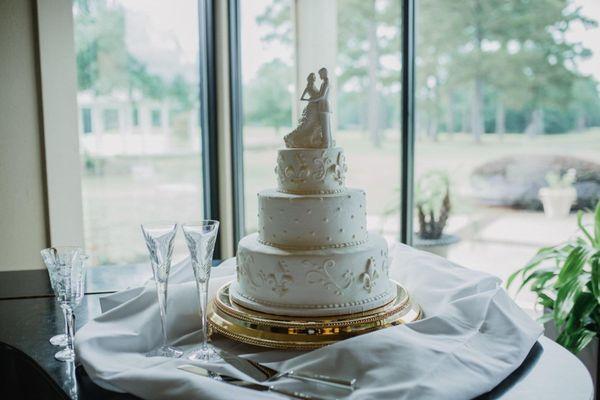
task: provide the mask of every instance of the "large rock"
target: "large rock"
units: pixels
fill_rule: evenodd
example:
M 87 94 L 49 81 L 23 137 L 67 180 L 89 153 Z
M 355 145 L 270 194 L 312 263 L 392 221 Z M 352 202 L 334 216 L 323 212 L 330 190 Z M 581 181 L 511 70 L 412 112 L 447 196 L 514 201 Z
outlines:
M 545 177 L 548 172 L 553 171 L 563 174 L 570 168 L 574 168 L 577 172 L 575 187 L 577 191 L 576 209 L 587 208 L 594 208 L 600 197 L 600 164 L 568 156 L 538 155 L 519 155 L 506 157 L 484 164 L 474 170 L 471 175 L 471 183 L 477 199 L 486 204 L 531 209 L 541 209 L 542 205 L 538 197 L 538 190 L 546 185 Z

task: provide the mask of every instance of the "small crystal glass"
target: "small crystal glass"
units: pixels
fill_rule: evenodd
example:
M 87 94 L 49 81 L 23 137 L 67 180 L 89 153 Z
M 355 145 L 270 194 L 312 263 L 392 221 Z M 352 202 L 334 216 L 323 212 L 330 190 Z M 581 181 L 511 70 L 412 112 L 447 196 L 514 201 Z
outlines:
M 158 356 L 176 358 L 181 357 L 182 351 L 167 344 L 166 314 L 167 308 L 167 299 L 168 279 L 170 271 L 175 236 L 177 231 L 177 223 L 173 222 L 160 222 L 158 223 L 150 223 L 141 225 L 142 232 L 148 249 L 156 287 L 160 314 L 162 333 L 162 345 L 146 354 L 149 357 Z
M 79 305 L 85 293 L 85 264 L 87 257 L 81 248 L 64 246 L 42 249 L 41 254 L 49 273 L 52 287 L 58 303 L 62 309 L 65 321 L 66 335 L 66 341 L 65 348 L 55 354 L 55 358 L 60 361 L 70 362 L 75 360 L 75 354 L 73 345 L 74 327 L 74 316 L 73 309 Z
M 214 249 L 219 227 L 219 222 L 212 220 L 201 220 L 203 221 L 183 224 L 182 227 L 190 254 L 191 262 L 197 286 L 200 306 L 200 311 L 202 335 L 202 341 L 200 347 L 194 350 L 189 354 L 188 358 L 192 360 L 214 361 L 220 358 L 215 351 L 213 346 L 208 343 L 208 328 L 207 313 L 208 289 Z

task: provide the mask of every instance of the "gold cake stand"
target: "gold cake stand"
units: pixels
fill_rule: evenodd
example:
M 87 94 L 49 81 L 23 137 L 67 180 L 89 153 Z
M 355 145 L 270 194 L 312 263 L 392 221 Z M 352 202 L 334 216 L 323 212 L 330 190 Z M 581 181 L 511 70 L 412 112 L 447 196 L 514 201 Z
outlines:
M 229 293 L 230 282 L 222 286 L 208 308 L 208 317 L 211 328 L 215 331 L 231 339 L 245 343 L 265 347 L 290 350 L 311 350 L 366 333 L 388 327 L 418 320 L 422 317 L 420 308 L 416 303 L 412 302 L 406 289 L 396 282 L 392 281 L 396 288 L 397 294 L 396 298 L 388 304 L 366 312 L 336 316 L 302 318 L 300 317 L 281 316 L 263 313 L 248 309 L 234 302 Z

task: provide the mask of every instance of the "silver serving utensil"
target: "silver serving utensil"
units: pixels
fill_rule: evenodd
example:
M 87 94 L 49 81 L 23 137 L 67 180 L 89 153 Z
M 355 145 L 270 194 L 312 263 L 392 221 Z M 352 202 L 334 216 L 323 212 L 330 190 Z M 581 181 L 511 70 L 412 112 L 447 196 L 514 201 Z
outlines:
M 281 372 L 252 360 L 246 359 L 229 353 L 221 349 L 217 349 L 219 355 L 229 364 L 235 368 L 251 377 L 257 381 L 265 383 L 270 382 L 283 377 L 286 377 L 298 380 L 305 381 L 327 385 L 352 391 L 355 387 L 356 379 L 348 380 L 336 378 L 324 375 L 315 374 L 308 372 L 301 372 L 292 370 Z
M 301 392 L 288 390 L 270 385 L 259 384 L 225 375 L 213 373 L 206 369 L 201 367 L 185 364 L 187 365 L 181 365 L 176 368 L 196 375 L 219 379 L 226 383 L 245 388 L 258 391 L 269 391 L 281 394 L 292 398 L 306 400 L 332 400 L 329 398 L 319 397 Z

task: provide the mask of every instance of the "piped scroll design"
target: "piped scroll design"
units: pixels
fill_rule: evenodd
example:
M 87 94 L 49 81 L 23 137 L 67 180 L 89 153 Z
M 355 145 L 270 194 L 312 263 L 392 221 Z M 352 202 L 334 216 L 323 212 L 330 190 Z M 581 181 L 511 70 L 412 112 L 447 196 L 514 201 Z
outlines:
M 336 162 L 331 168 L 333 169 L 332 174 L 334 178 L 338 183 L 343 184 L 345 179 L 345 175 L 347 171 L 347 165 L 345 161 L 345 156 L 343 152 L 339 152 L 337 158 Z
M 279 261 L 278 267 L 275 271 L 271 273 L 266 276 L 266 281 L 270 288 L 281 297 L 287 293 L 289 289 L 289 285 L 293 282 L 293 278 L 288 268 L 287 269 L 287 264 L 283 261 Z
M 370 257 L 367 261 L 365 272 L 361 273 L 359 276 L 359 281 L 362 282 L 363 288 L 365 290 L 370 294 L 376 283 L 377 278 L 379 278 L 379 273 L 376 269 L 376 265 L 374 257 Z
M 260 269 L 257 273 L 255 277 L 252 272 L 254 264 L 254 259 L 252 255 L 244 253 L 239 253 L 237 257 L 238 257 L 237 270 L 237 279 L 239 283 L 241 279 L 246 280 L 254 290 L 262 287 L 265 285 L 266 279 L 264 272 Z
M 346 288 L 347 289 L 354 281 L 354 274 L 349 269 L 342 275 L 341 284 L 338 284 L 334 278 L 330 275 L 330 270 L 335 267 L 335 262 L 332 258 L 324 261 L 321 265 L 313 263 L 307 260 L 302 261 L 304 265 L 312 269 L 307 272 L 305 276 L 306 282 L 309 284 L 322 284 L 326 289 L 331 291 L 338 296 L 341 296 Z

